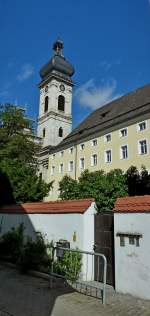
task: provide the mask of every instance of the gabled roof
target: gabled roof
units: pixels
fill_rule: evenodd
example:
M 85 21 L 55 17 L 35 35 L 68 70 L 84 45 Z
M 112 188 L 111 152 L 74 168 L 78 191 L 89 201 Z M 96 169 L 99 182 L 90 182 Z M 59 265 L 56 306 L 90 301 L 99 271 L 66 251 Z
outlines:
M 107 104 L 93 112 L 81 123 L 58 145 L 50 149 L 50 153 L 59 151 L 60 150 L 76 144 L 84 140 L 87 140 L 98 136 L 103 135 L 111 131 L 119 128 L 119 125 L 132 124 L 137 121 L 139 116 L 148 114 L 150 117 L 150 84 L 136 90 L 124 96 Z
M 116 212 L 126 213 L 127 212 L 150 212 L 150 195 L 147 195 L 143 196 L 135 196 L 129 197 L 117 198 L 113 211 Z
M 66 200 L 51 202 L 42 202 L 26 203 L 18 205 L 7 205 L 0 208 L 0 214 L 57 214 L 74 213 L 78 213 L 83 214 L 91 205 L 94 200 L 92 199 L 85 199 L 81 200 Z

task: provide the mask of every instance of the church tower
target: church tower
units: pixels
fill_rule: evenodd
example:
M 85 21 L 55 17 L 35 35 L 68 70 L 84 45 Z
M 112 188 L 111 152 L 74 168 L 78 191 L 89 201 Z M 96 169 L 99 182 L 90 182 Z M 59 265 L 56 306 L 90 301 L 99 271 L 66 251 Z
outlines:
M 38 137 L 41 137 L 43 140 L 43 147 L 51 146 L 55 146 L 59 143 L 71 132 L 72 126 L 72 92 L 73 82 L 71 78 L 74 73 L 74 69 L 72 65 L 67 61 L 63 55 L 62 51 L 63 47 L 63 43 L 61 40 L 57 40 L 53 45 L 54 55 L 47 64 L 42 67 L 40 71 L 41 81 L 39 85 L 40 93 L 39 115 L 38 120 Z

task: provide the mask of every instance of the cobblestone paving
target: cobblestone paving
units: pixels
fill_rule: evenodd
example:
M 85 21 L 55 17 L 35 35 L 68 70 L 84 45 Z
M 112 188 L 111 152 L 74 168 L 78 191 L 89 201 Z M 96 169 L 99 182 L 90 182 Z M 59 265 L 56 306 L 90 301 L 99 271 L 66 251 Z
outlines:
M 107 305 L 104 307 L 99 299 L 92 298 L 76 292 L 70 288 L 60 284 L 54 287 L 54 289 L 50 290 L 48 281 L 33 277 L 19 274 L 16 270 L 7 268 L 3 266 L 0 266 L 0 316 L 73 316 L 92 316 L 90 315 L 99 316 L 150 316 L 150 301 L 140 300 L 128 295 L 117 294 L 110 291 L 107 296 Z

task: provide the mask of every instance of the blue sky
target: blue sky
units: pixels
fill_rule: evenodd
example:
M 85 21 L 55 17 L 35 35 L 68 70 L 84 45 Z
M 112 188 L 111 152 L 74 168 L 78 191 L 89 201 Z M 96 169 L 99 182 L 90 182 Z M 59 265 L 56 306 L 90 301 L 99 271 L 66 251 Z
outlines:
M 117 97 L 127 93 L 150 82 L 150 0 L 59 0 L 55 1 L 49 0 L 0 0 L 0 102 L 10 102 L 27 108 L 27 114 L 37 120 L 39 100 L 39 93 L 37 85 L 40 81 L 39 73 L 40 67 L 49 60 L 52 54 L 52 47 L 53 43 L 58 36 L 64 41 L 64 55 L 74 66 L 76 71 L 73 78 L 75 83 L 73 99 L 73 126 L 75 126 L 92 111 L 102 105 Z

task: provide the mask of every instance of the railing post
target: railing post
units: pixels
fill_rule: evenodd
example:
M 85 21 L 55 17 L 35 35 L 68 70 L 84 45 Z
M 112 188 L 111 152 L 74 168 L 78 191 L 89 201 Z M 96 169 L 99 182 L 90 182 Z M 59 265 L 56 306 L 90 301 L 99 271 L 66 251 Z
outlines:
M 103 256 L 104 264 L 103 280 L 103 295 L 102 300 L 104 306 L 106 302 L 106 283 L 107 269 L 107 260 L 105 256 Z
M 58 276 L 63 278 L 65 277 L 60 274 L 54 273 L 54 266 L 55 250 L 59 248 L 60 250 L 67 251 L 71 252 L 71 254 L 74 252 L 81 253 L 79 254 L 91 255 L 92 257 L 92 258 L 96 256 L 98 257 L 98 263 L 100 262 L 99 258 L 102 257 L 104 262 L 103 275 L 103 280 L 102 297 L 102 302 L 104 306 L 106 302 L 106 286 L 107 268 L 107 260 L 104 254 L 99 253 L 84 251 L 76 249 L 67 248 L 59 247 L 53 247 L 52 256 L 52 262 L 50 272 L 50 288 L 54 287 L 53 286 L 53 276 Z M 72 260 L 71 261 L 71 267 L 72 265 Z M 75 269 L 76 271 L 76 267 L 75 265 Z M 93 263 L 93 258 L 92 261 Z M 88 268 L 88 263 L 87 266 Z M 87 280 L 87 275 L 86 278 Z M 72 259 L 72 255 L 71 258 Z

